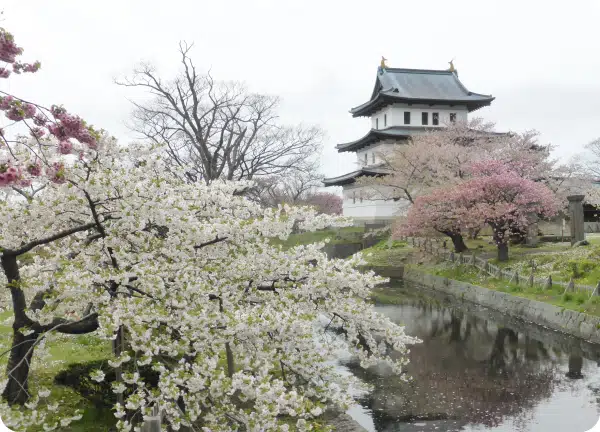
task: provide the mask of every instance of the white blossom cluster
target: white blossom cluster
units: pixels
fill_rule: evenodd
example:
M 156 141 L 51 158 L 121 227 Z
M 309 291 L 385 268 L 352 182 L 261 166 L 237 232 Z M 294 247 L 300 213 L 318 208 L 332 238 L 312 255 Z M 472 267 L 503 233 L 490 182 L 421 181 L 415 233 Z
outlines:
M 330 360 L 341 346 L 359 357 L 364 368 L 384 360 L 400 374 L 406 362 L 406 356 L 390 356 L 392 350 L 407 353 L 407 345 L 418 341 L 404 334 L 404 329 L 376 312 L 367 300 L 373 287 L 385 279 L 356 270 L 360 256 L 345 260 L 328 259 L 319 244 L 294 247 L 285 251 L 270 239 L 286 239 L 294 229 L 310 230 L 349 225 L 347 220 L 320 215 L 307 208 L 263 209 L 240 193 L 248 184 L 216 181 L 209 185 L 184 182 L 184 175 L 163 164 L 158 147 L 130 146 L 124 149 L 107 142 L 93 154 L 72 162 L 66 171 L 64 184 L 48 183 L 43 190 L 25 200 L 14 194 L 0 203 L 0 250 L 17 250 L 30 243 L 89 223 L 91 227 L 33 248 L 20 268 L 21 288 L 29 302 L 39 293 L 45 293 L 42 309 L 26 311 L 28 317 L 43 326 L 50 326 L 58 316 L 75 321 L 97 313 L 99 337 L 113 341 L 119 331 L 125 341 L 122 352 L 109 361 L 111 367 L 133 370 L 148 365 L 159 374 L 158 387 L 149 386 L 140 373 L 124 373 L 121 381 L 113 385 L 113 391 L 125 397 L 114 409 L 120 431 L 139 430 L 140 420 L 152 414 L 152 407 L 158 405 L 171 429 L 192 425 L 196 430 L 213 431 L 246 430 L 290 430 L 282 416 L 295 418 L 295 430 L 312 430 L 312 421 L 330 406 L 345 407 L 352 402 L 348 392 L 349 379 L 337 375 Z M 49 431 L 78 418 L 57 419 L 39 394 L 31 398 L 25 410 L 0 404 L 0 416 L 8 426 L 21 431 L 39 424 Z M 11 291 L 4 288 L 1 300 L 4 307 L 10 306 Z M 105 377 L 103 371 L 93 371 L 91 378 L 100 383 Z M 327 325 L 315 325 L 325 317 Z

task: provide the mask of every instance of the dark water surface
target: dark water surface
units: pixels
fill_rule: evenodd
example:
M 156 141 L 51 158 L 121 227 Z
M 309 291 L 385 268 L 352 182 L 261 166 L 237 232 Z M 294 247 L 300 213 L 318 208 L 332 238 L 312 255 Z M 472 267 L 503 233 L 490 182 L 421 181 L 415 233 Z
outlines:
M 386 289 L 401 304 L 377 306 L 378 310 L 396 322 L 404 324 L 408 334 L 418 336 L 424 342 L 411 348 L 408 372 L 414 380 L 406 384 L 380 367 L 364 372 L 349 360 L 342 364 L 347 369 L 375 387 L 371 393 L 360 396 L 358 405 L 348 412 L 370 432 L 397 431 L 526 431 L 537 432 L 558 431 L 583 432 L 595 425 L 600 414 L 600 347 L 533 324 L 513 319 L 482 307 L 457 300 L 409 283 L 397 283 Z

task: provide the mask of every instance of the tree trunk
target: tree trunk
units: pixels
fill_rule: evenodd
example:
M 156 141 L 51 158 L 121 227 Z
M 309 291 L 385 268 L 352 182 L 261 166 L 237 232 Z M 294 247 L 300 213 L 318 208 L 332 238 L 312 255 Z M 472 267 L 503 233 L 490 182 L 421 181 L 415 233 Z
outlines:
M 32 323 L 25 313 L 27 306 L 24 293 L 20 287 L 20 276 L 18 264 L 16 256 L 5 253 L 0 259 L 1 265 L 8 282 L 7 287 L 11 293 L 12 303 L 14 316 L 13 329 L 13 340 L 6 371 L 8 380 L 7 384 L 3 392 L 2 397 L 10 404 L 24 404 L 28 398 L 28 378 L 33 350 L 32 346 L 37 339 L 38 333 L 33 333 L 27 336 L 24 335 L 18 330 Z
M 32 347 L 39 335 L 35 333 L 25 336 L 16 329 L 20 328 L 15 324 L 13 327 L 13 341 L 7 368 L 8 381 L 2 396 L 10 405 L 17 404 L 23 405 L 28 400 L 29 396 L 28 378 L 34 349 Z
M 509 237 L 504 229 L 503 231 L 501 226 L 490 224 L 493 230 L 493 239 L 497 246 L 497 258 L 499 262 L 505 262 L 509 260 L 508 247 Z
M 453 233 L 444 233 L 447 235 L 451 238 L 452 241 L 454 246 L 455 252 L 459 253 L 468 250 L 468 248 L 464 242 L 464 240 L 461 234 Z
M 497 244 L 497 258 L 499 262 L 505 262 L 509 260 L 508 244 L 503 242 Z

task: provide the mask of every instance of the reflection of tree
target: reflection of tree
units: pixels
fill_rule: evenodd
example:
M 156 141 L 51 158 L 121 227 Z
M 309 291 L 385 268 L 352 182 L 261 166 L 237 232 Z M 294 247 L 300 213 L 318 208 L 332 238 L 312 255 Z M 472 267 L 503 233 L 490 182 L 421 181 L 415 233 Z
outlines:
M 421 338 L 423 343 L 411 347 L 410 358 L 407 373 L 415 379 L 410 384 L 403 383 L 393 376 L 380 376 L 373 370 L 362 374 L 352 367 L 355 372 L 374 385 L 374 390 L 365 404 L 375 412 L 374 420 L 378 430 L 386 430 L 387 426 L 399 419 L 407 420 L 452 418 L 461 424 L 476 423 L 492 426 L 499 424 L 504 417 L 520 413 L 533 407 L 541 400 L 550 396 L 554 386 L 554 365 L 549 356 L 549 349 L 540 342 L 529 338 L 519 339 L 518 333 L 509 328 L 491 329 L 486 321 L 459 311 L 431 310 L 417 307 L 402 306 L 406 313 L 407 331 Z
M 583 359 L 580 355 L 576 354 L 572 354 L 569 358 L 568 365 L 568 372 L 566 373 L 566 377 L 572 379 L 579 379 L 583 378 L 582 369 L 583 363 Z

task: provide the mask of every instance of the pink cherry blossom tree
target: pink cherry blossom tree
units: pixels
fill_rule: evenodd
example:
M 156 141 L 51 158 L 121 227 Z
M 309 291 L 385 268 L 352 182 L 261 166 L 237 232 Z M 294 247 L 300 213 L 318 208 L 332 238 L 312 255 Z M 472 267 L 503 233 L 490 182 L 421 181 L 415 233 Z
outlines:
M 457 187 L 457 196 L 460 206 L 463 201 L 470 202 L 466 222 L 471 224 L 484 223 L 490 226 L 493 231 L 493 238 L 498 248 L 498 261 L 508 261 L 508 243 L 510 232 L 521 231 L 539 218 L 553 217 L 559 209 L 559 203 L 555 195 L 546 185 L 524 177 L 514 170 L 512 166 L 496 160 L 488 160 L 474 163 L 471 168 L 472 178 Z
M 441 233 L 449 237 L 452 241 L 456 252 L 462 252 L 468 249 L 463 238 L 463 234 L 468 228 L 466 223 L 471 220 L 468 216 L 469 204 L 455 187 L 435 189 L 428 195 L 418 197 L 410 208 L 406 217 L 398 226 L 395 235 L 422 236 L 428 237 L 437 233 Z
M 468 180 L 456 185 L 438 189 L 428 195 L 418 199 L 410 210 L 404 223 L 400 225 L 398 233 L 409 235 L 426 235 L 428 230 L 434 230 L 448 235 L 453 241 L 456 251 L 460 252 L 466 249 L 460 234 L 468 229 L 476 228 L 486 224 L 492 228 L 494 240 L 498 248 L 498 261 L 508 261 L 508 242 L 510 233 L 524 229 L 540 217 L 551 217 L 558 211 L 559 204 L 553 191 L 543 184 L 523 177 L 504 162 L 493 160 L 487 160 L 473 163 L 468 171 L 470 176 Z
M 326 192 L 318 192 L 310 194 L 303 200 L 302 204 L 314 207 L 318 214 L 338 215 L 342 214 L 343 201 L 341 197 L 335 194 Z

